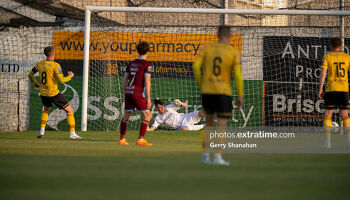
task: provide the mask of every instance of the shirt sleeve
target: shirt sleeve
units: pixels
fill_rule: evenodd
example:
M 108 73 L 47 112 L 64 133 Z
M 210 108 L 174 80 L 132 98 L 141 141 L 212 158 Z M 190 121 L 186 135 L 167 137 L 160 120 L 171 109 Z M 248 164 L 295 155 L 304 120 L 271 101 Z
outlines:
M 151 127 L 155 127 L 156 128 L 161 124 L 162 124 L 161 120 L 160 120 L 159 116 L 157 116 L 154 121 Z
M 64 77 L 63 74 L 61 67 L 58 63 L 57 66 L 54 67 L 54 70 L 57 77 L 60 82 L 63 83 L 67 82 L 71 80 L 71 77 L 69 76 Z
M 328 67 L 327 56 L 325 55 L 323 59 L 323 63 L 321 67 L 321 68 L 328 69 Z
M 145 73 L 145 75 L 150 76 L 151 75 L 153 71 L 153 67 L 150 65 L 149 64 L 146 68 Z
M 196 81 L 199 87 L 201 87 L 202 76 L 201 72 L 201 68 L 203 64 L 204 54 L 204 49 L 202 49 L 198 56 L 196 58 L 194 63 L 193 64 L 193 70 Z
M 176 111 L 182 108 L 181 107 L 181 106 L 176 105 L 172 104 L 168 104 L 170 105 L 165 106 L 165 108 L 170 109 L 172 109 Z
M 37 84 L 38 84 L 37 80 L 34 78 L 34 74 L 38 71 L 37 70 L 35 67 L 31 70 L 30 71 L 28 74 L 28 76 L 32 83 Z

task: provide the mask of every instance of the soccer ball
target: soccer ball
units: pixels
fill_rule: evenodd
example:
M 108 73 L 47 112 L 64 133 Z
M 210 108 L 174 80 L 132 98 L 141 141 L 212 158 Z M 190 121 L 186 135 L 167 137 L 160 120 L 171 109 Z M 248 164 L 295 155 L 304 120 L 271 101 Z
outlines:
M 331 122 L 333 132 L 338 132 L 339 130 L 339 124 L 337 122 L 333 121 L 332 120 L 332 124 Z
M 181 105 L 181 101 L 179 99 L 175 99 L 174 102 L 175 105 Z

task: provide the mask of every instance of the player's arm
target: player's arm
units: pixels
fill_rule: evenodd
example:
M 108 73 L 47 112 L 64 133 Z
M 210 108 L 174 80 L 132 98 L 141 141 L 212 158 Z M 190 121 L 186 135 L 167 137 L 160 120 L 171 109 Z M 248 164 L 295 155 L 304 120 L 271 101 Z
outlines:
M 147 106 L 149 110 L 151 107 L 151 75 L 147 73 L 145 73 L 145 84 L 146 94 Z
M 201 87 L 202 77 L 201 68 L 203 64 L 203 58 L 204 60 L 203 56 L 204 54 L 202 51 L 197 57 L 194 63 L 193 64 L 193 70 L 196 81 L 198 86 Z
M 319 99 L 322 99 L 323 89 L 324 84 L 327 72 L 327 68 L 322 68 L 321 75 L 320 73 L 319 87 L 319 91 L 318 95 Z
M 56 65 L 58 66 L 54 67 L 54 70 L 58 80 L 59 80 L 60 83 L 64 83 L 70 81 L 73 76 L 74 78 L 74 73 L 70 71 L 68 71 L 68 76 L 64 77 L 63 74 L 62 70 L 60 66 L 61 65 Z
M 236 104 L 239 110 L 243 104 L 243 92 L 244 94 L 243 85 L 243 81 L 241 69 L 242 68 L 240 64 L 240 60 L 238 55 L 236 55 L 235 61 L 233 66 L 234 80 L 237 93 L 238 97 Z
M 322 70 L 320 74 L 319 87 L 319 91 L 318 95 L 319 99 L 322 99 L 323 92 L 323 88 L 327 72 L 328 65 L 327 65 L 328 63 L 326 58 L 325 58 L 322 67 L 321 65 Z
M 151 127 L 149 127 L 148 126 L 147 131 L 155 131 L 153 130 L 157 129 L 157 127 L 162 123 L 158 122 L 159 118 L 158 116 L 157 116 L 154 121 L 154 122 Z
M 128 83 L 128 78 L 129 74 L 127 73 L 125 73 L 123 78 L 122 83 L 123 90 L 124 92 Z
M 153 131 L 157 128 L 154 126 L 150 126 L 152 127 L 148 127 L 147 130 L 148 131 Z
M 188 104 L 184 102 L 182 102 L 178 99 L 175 99 L 173 103 L 174 105 L 178 106 L 179 109 L 188 107 Z
M 32 83 L 34 83 L 36 91 L 37 90 L 41 89 L 40 88 L 40 85 L 34 77 L 34 75 L 37 71 L 36 66 L 28 73 L 28 76 Z

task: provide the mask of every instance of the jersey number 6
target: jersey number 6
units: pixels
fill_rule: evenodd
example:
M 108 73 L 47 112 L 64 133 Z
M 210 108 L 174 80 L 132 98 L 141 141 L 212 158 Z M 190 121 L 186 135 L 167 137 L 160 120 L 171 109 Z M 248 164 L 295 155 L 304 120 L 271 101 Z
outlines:
M 221 64 L 222 64 L 222 60 L 221 57 L 215 57 L 213 61 L 213 73 L 215 76 L 219 76 L 221 73 L 220 63 Z

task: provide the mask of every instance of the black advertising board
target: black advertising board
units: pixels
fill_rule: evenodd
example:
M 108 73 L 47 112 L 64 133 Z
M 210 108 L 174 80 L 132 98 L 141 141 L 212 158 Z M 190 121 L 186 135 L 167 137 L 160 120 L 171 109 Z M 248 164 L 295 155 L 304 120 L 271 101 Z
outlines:
M 318 85 L 322 62 L 325 54 L 331 51 L 330 46 L 330 38 L 302 37 L 282 36 L 266 36 L 263 40 L 263 74 L 265 98 L 264 99 L 264 126 L 322 126 L 323 104 L 323 100 L 318 99 Z M 349 40 L 345 39 L 345 53 L 349 52 L 348 46 Z

